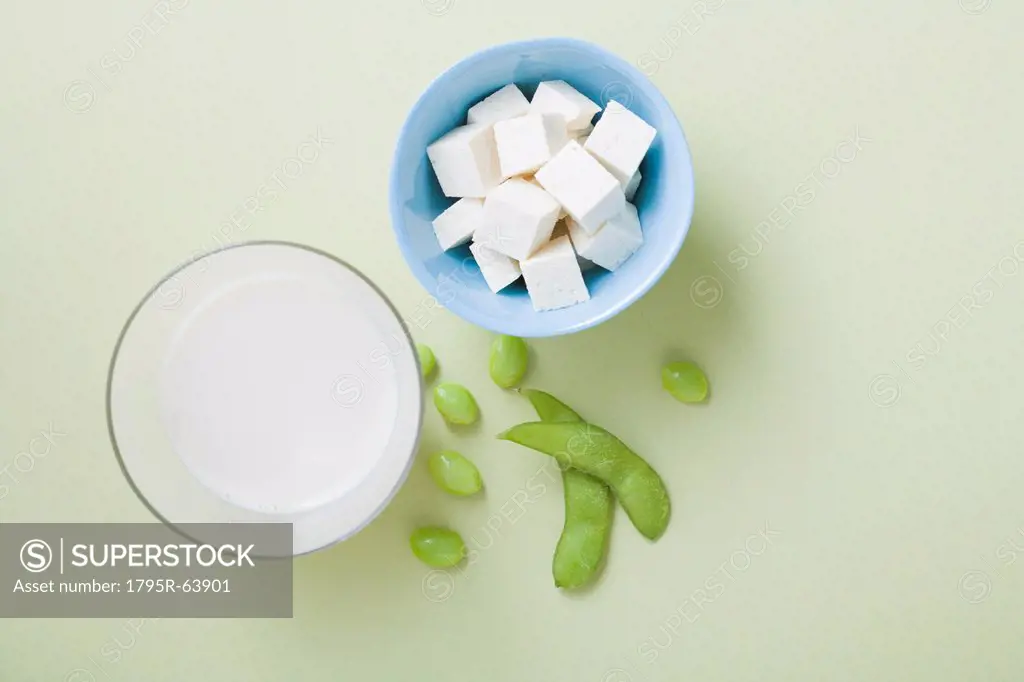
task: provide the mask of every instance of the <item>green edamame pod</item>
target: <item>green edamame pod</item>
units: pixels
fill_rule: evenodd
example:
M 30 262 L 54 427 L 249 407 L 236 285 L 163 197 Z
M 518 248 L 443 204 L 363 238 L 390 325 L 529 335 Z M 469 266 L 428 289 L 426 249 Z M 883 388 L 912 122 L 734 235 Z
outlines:
M 523 389 L 519 391 L 528 398 L 541 420 L 545 422 L 578 422 L 583 420 L 577 413 L 553 396 L 543 391 L 535 389 Z
M 554 555 L 552 569 L 556 587 L 569 589 L 582 587 L 590 583 L 598 574 L 610 534 L 613 503 L 611 491 L 607 485 L 589 474 L 561 465 L 562 470 L 565 510 L 565 521 Z
M 552 568 L 555 585 L 562 588 L 580 588 L 591 582 L 597 575 L 606 550 L 611 528 L 612 495 L 607 485 L 590 475 L 560 463 L 564 489 L 565 521 L 554 555 Z M 573 410 L 550 394 L 534 389 L 522 390 L 543 422 L 582 422 L 582 418 Z
M 489 373 L 495 384 L 502 388 L 511 388 L 519 384 L 527 370 L 529 353 L 527 344 L 522 338 L 506 335 L 500 335 L 492 343 L 489 362 Z
M 662 535 L 667 526 L 670 514 L 669 496 L 662 480 L 650 465 L 613 435 L 598 426 L 584 422 L 569 422 L 559 423 L 531 422 L 518 425 L 500 434 L 499 438 L 520 444 L 555 458 L 558 462 L 594 476 L 610 487 L 638 532 L 653 541 Z
M 434 388 L 433 401 L 436 408 L 441 415 L 449 424 L 464 425 L 474 424 L 479 417 L 479 409 L 475 400 L 471 393 L 463 386 L 451 383 L 443 383 Z

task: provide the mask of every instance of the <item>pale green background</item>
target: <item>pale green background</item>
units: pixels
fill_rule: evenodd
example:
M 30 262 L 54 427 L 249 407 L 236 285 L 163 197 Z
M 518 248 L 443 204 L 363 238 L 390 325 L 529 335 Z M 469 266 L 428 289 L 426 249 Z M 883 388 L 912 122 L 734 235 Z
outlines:
M 0 464 L 19 478 L 0 502 L 3 521 L 144 521 L 150 518 L 121 477 L 107 438 L 102 397 L 112 345 L 130 309 L 159 277 L 194 251 L 213 247 L 218 227 L 318 129 L 334 141 L 239 238 L 296 240 L 330 251 L 362 268 L 410 318 L 425 299 L 392 239 L 387 208 L 387 173 L 397 131 L 416 96 L 446 66 L 489 44 L 540 35 L 578 35 L 645 64 L 684 122 L 696 164 L 697 206 L 693 229 L 677 262 L 648 296 L 611 322 L 576 336 L 538 341 L 531 384 L 547 388 L 630 443 L 660 470 L 674 495 L 674 520 L 662 541 L 650 546 L 618 515 L 605 580 L 588 595 L 568 598 L 551 586 L 550 557 L 561 523 L 561 496 L 553 485 L 522 513 L 508 503 L 545 460 L 491 436 L 532 413 L 522 400 L 493 388 L 485 374 L 488 334 L 438 310 L 415 335 L 435 348 L 445 377 L 475 388 L 485 416 L 478 436 L 451 436 L 430 410 L 423 447 L 456 446 L 477 460 L 489 487 L 484 501 L 446 500 L 418 465 L 394 504 L 358 538 L 296 563 L 294 620 L 157 621 L 131 636 L 124 620 L 0 621 L 0 676 L 4 681 L 67 680 L 578 680 L 596 682 L 695 680 L 1020 680 L 1024 567 L 1010 541 L 1024 548 L 1022 420 L 1024 258 L 1021 149 L 1024 94 L 1020 35 L 1024 6 L 1011 0 L 921 0 L 853 2 L 581 2 L 464 0 L 286 3 L 267 0 L 171 1 L 178 10 L 154 37 L 137 29 L 153 2 L 9 2 L 0 32 L 2 178 Z M 450 584 L 441 584 L 409 555 L 406 534 L 422 521 L 448 522 L 488 548 Z M 669 357 L 696 359 L 708 370 L 715 394 L 707 407 L 682 407 L 660 390 L 657 369 Z M 785 227 L 757 241 L 754 230 L 814 172 L 816 198 Z M 725 563 L 732 577 L 697 617 L 689 598 Z M 63 434 L 45 457 L 12 461 L 50 424 Z M 844 165 L 826 160 L 858 129 L 869 141 Z M 105 55 L 126 48 L 127 35 L 147 35 L 117 74 Z M 741 245 L 758 255 L 741 270 L 728 256 Z M 752 537 L 767 525 L 777 533 L 766 550 Z

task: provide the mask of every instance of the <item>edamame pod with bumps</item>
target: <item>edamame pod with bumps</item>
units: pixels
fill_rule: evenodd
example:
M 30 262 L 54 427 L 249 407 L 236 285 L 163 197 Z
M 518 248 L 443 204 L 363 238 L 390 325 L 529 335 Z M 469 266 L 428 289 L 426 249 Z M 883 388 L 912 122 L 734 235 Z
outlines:
M 569 589 L 582 587 L 590 583 L 598 575 L 601 562 L 605 554 L 611 528 L 612 495 L 607 485 L 588 474 L 560 464 L 563 480 L 565 515 L 564 526 L 555 550 L 552 569 L 556 586 Z M 552 395 L 536 389 L 523 389 L 522 392 L 530 401 L 541 420 L 545 422 L 583 422 L 582 418 L 574 411 Z
M 517 443 L 553 457 L 561 464 L 580 470 L 597 478 L 610 487 L 638 531 L 648 539 L 655 540 L 662 535 L 668 524 L 670 513 L 670 500 L 662 479 L 649 464 L 616 437 L 600 427 L 584 422 L 564 422 L 560 423 L 530 422 L 515 426 L 500 434 L 499 438 Z

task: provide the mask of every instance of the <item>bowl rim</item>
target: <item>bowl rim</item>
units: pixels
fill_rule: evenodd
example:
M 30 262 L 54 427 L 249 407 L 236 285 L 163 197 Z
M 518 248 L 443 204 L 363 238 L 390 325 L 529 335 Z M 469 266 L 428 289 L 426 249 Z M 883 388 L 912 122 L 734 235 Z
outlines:
M 692 153 L 682 124 L 668 100 L 654 82 L 634 65 L 602 46 L 577 38 L 553 36 L 500 43 L 481 49 L 455 62 L 432 79 L 419 95 L 402 124 L 395 145 L 389 172 L 389 209 L 391 226 L 403 258 L 417 280 L 430 296 L 436 297 L 434 288 L 438 283 L 420 263 L 401 233 L 403 207 L 398 197 L 399 158 L 406 145 L 412 124 L 431 93 L 438 85 L 470 65 L 494 54 L 545 47 L 570 47 L 599 56 L 630 76 L 634 85 L 642 89 L 663 108 L 675 123 L 683 143 L 684 165 L 690 169 L 690 183 L 688 188 L 691 198 L 687 214 L 680 217 L 682 226 L 655 268 L 648 272 L 629 293 L 584 319 L 571 324 L 554 326 L 539 324 L 524 330 L 505 325 L 500 317 L 482 314 L 478 309 L 459 303 L 459 296 L 444 306 L 462 319 L 490 331 L 530 338 L 552 337 L 571 334 L 593 327 L 614 317 L 648 293 L 674 262 L 691 228 L 696 202 L 696 191 Z M 544 314 L 537 312 L 538 320 Z

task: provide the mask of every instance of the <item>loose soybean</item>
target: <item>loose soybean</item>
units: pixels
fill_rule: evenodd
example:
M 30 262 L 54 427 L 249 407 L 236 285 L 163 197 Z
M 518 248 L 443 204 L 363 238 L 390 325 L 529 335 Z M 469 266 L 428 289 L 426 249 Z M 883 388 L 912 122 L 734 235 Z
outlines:
M 417 343 L 416 348 L 423 378 L 426 379 L 431 375 L 436 367 L 436 358 L 431 348 L 423 344 Z
M 558 423 L 532 422 L 518 425 L 500 434 L 499 438 L 517 443 L 553 457 L 561 464 L 574 468 L 594 476 L 609 486 L 638 531 L 653 541 L 662 535 L 668 524 L 670 513 L 670 500 L 662 479 L 649 464 L 613 435 L 598 426 L 584 422 L 566 422 Z
M 662 368 L 661 376 L 663 388 L 667 391 L 677 400 L 684 403 L 700 403 L 706 399 L 708 391 L 708 381 L 702 370 L 695 364 L 691 362 L 672 362 Z
M 474 463 L 458 452 L 452 451 L 433 452 L 428 458 L 428 469 L 435 483 L 444 491 L 457 496 L 466 496 L 475 494 L 481 490 L 483 484 L 481 475 Z
M 529 350 L 526 342 L 521 338 L 505 335 L 500 335 L 493 341 L 490 352 L 489 367 L 490 375 L 495 384 L 502 388 L 511 388 L 519 384 L 527 371 Z
M 433 394 L 433 401 L 436 408 L 447 423 L 457 425 L 469 425 L 475 423 L 479 417 L 479 409 L 473 396 L 466 388 L 458 384 L 444 383 L 435 387 Z
M 436 568 L 450 568 L 460 563 L 466 554 L 466 548 L 463 540 L 457 532 L 441 527 L 421 527 L 413 532 L 410 538 L 410 546 L 415 556 L 427 565 Z

